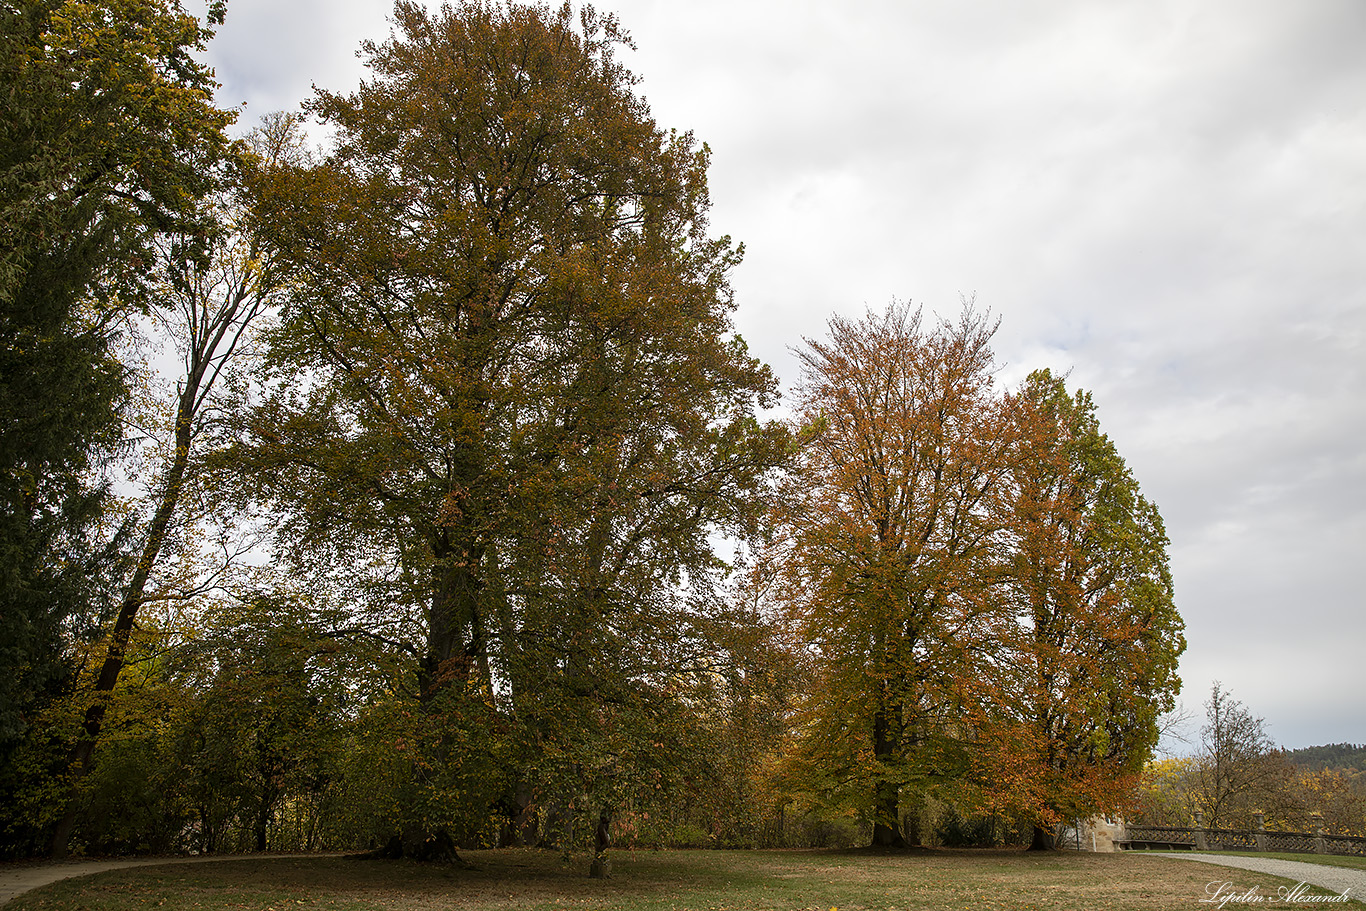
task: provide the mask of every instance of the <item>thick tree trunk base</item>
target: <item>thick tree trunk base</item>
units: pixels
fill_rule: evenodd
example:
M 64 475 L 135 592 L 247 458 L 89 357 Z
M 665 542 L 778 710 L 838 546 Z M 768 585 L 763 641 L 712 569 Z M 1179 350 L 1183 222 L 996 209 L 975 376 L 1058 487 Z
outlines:
M 877 849 L 886 849 L 897 850 L 907 848 L 908 844 L 902 833 L 895 828 L 882 823 L 875 823 L 870 847 Z
M 1052 851 L 1057 849 L 1055 835 L 1053 830 L 1035 826 L 1033 830 L 1031 842 L 1027 850 L 1030 851 Z
M 49 843 L 48 855 L 51 859 L 60 860 L 67 857 L 70 837 L 74 829 L 78 814 L 74 807 L 66 811 L 58 822 L 53 835 Z
M 383 847 L 367 852 L 346 856 L 350 859 L 365 860 L 390 859 L 388 860 L 407 859 L 430 863 L 451 864 L 464 866 L 465 862 L 459 856 L 453 841 L 447 832 L 441 832 L 415 836 L 410 833 L 407 837 L 395 834 Z
M 506 812 L 506 820 L 500 830 L 499 847 L 536 847 L 541 845 L 542 835 L 540 828 L 540 809 L 530 788 L 520 785 L 514 794 L 505 800 L 502 804 Z

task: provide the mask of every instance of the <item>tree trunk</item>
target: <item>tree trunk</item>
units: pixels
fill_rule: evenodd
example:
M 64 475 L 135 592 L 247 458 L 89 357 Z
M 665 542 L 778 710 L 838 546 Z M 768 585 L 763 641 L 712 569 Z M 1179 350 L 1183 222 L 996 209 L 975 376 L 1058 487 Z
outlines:
M 611 874 L 611 867 L 608 852 L 610 845 L 610 828 L 611 816 L 608 808 L 602 807 L 595 831 L 594 846 L 594 858 L 590 870 L 590 878 L 609 878 Z
M 1032 829 L 1032 838 L 1028 851 L 1051 851 L 1056 850 L 1056 831 L 1052 828 L 1046 828 L 1036 825 Z
M 405 833 L 402 839 L 402 856 L 419 861 L 438 863 L 461 863 L 455 843 L 447 830 L 440 829 L 433 832 L 414 828 Z
M 453 840 L 445 829 L 432 832 L 414 826 L 406 829 L 403 833 L 392 835 L 384 847 L 350 857 L 361 859 L 408 859 L 426 862 L 462 864 Z
M 216 853 L 218 846 L 218 829 L 214 823 L 211 813 L 211 807 L 202 803 L 196 808 L 198 813 L 200 834 L 200 852 L 207 855 Z
M 901 848 L 907 846 L 900 828 L 899 782 L 884 779 L 875 783 L 874 808 L 874 825 L 872 839 L 872 847 Z M 892 710 L 885 706 L 880 707 L 874 717 L 873 729 L 874 755 L 880 765 L 890 764 L 895 757 L 897 741 L 892 735 Z
M 424 662 L 421 698 L 426 702 L 448 686 L 466 687 L 480 664 L 479 657 L 485 646 L 478 601 L 482 584 L 476 567 L 482 556 L 481 549 L 470 546 L 453 545 L 444 533 L 433 545 L 433 554 L 438 564 L 433 573 L 433 585 L 428 627 L 428 641 Z
M 269 825 L 278 796 L 278 789 L 271 784 L 266 784 L 263 788 L 253 826 L 255 850 L 259 852 L 265 852 L 267 848 Z
M 76 795 L 78 782 L 88 773 L 107 710 L 108 698 L 124 666 L 126 649 L 151 575 L 167 538 L 169 526 L 182 493 L 197 416 L 221 369 L 232 355 L 250 323 L 264 307 L 265 281 L 254 265 L 246 271 L 217 309 L 204 300 L 190 305 L 191 313 L 187 313 L 188 349 L 185 377 L 177 398 L 174 431 L 174 451 L 166 467 L 166 476 L 142 552 L 124 596 L 110 639 L 110 644 L 95 687 L 96 698 L 85 714 L 80 737 L 69 756 L 67 768 L 72 781 L 71 801 L 56 827 L 49 847 L 52 857 L 63 857 L 80 810 Z M 260 252 L 255 241 L 248 256 L 254 264 Z
M 478 602 L 482 582 L 477 568 L 483 552 L 469 543 L 453 543 L 451 529 L 441 529 L 430 544 L 437 564 L 433 571 L 427 646 L 421 671 L 419 699 L 424 706 L 432 708 L 434 716 L 440 713 L 436 697 L 453 688 L 460 693 L 467 692 L 475 672 L 487 666 L 479 661 L 485 647 Z M 432 829 L 411 823 L 389 839 L 384 847 L 359 856 L 377 859 L 408 859 L 440 863 L 461 863 L 454 840 L 446 828 Z M 439 740 L 427 761 L 438 767 L 449 761 L 449 751 L 445 742 Z
M 83 721 L 81 734 L 68 759 L 67 767 L 72 779 L 72 791 L 69 804 L 53 833 L 49 849 L 52 857 L 59 858 L 66 856 L 69 840 L 80 812 L 80 805 L 76 798 L 77 784 L 91 769 L 91 761 L 107 710 L 108 700 L 124 665 L 127 646 L 140 608 L 144 600 L 145 588 L 167 537 L 169 525 L 181 493 L 188 462 L 192 431 L 194 385 L 182 391 L 177 411 L 175 450 L 139 562 L 122 600 L 105 659 L 95 686 L 95 701 L 87 710 Z
M 882 782 L 877 785 L 876 813 L 871 843 L 873 847 L 898 848 L 906 848 L 906 841 L 900 829 L 899 820 L 899 803 L 898 788 L 894 783 Z
M 532 790 L 527 784 L 518 784 L 510 802 L 510 811 L 504 841 L 504 846 L 522 846 L 535 847 L 540 843 L 539 820 L 539 809 Z
M 269 824 L 269 811 L 263 806 L 258 812 L 254 824 L 254 836 L 255 850 L 258 852 L 265 852 L 267 845 L 267 839 Z

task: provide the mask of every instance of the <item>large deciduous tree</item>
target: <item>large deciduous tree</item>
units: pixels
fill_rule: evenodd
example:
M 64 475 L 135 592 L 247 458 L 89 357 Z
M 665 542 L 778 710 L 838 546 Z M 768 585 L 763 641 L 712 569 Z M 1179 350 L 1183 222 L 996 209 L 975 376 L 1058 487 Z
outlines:
M 1033 824 L 1035 848 L 1052 847 L 1051 833 L 1060 821 L 1121 809 L 1158 740 L 1158 717 L 1171 709 L 1180 686 L 1176 663 L 1185 646 L 1168 564 L 1166 534 L 1157 508 L 1144 497 L 1112 441 L 1101 432 L 1094 403 L 1086 392 L 1068 393 L 1064 380 L 1043 369 L 1030 375 L 1019 392 L 1009 398 L 1013 427 L 1008 477 L 999 501 L 1009 537 L 1000 595 L 1015 613 L 1008 660 L 994 665 L 993 718 L 982 725 L 978 768 L 988 792 Z
M 393 609 L 422 602 L 419 689 L 427 710 L 453 712 L 466 724 L 502 725 L 513 718 L 531 752 L 527 767 L 570 769 L 585 780 L 576 790 L 605 814 L 629 765 L 620 733 L 632 714 L 667 694 L 666 676 L 685 672 L 695 643 L 680 608 L 682 591 L 703 585 L 719 569 L 708 534 L 747 523 L 765 472 L 783 454 L 783 432 L 757 423 L 753 410 L 774 396 L 774 378 L 732 334 L 728 273 L 740 256 L 729 240 L 707 234 L 706 147 L 657 127 L 612 50 L 627 40 L 612 19 L 511 3 L 465 2 L 433 14 L 405 0 L 395 7 L 396 32 L 388 42 L 364 46 L 373 77 L 351 96 L 321 92 L 310 108 L 337 130 L 334 151 L 319 167 L 284 171 L 261 193 L 261 217 L 298 278 L 274 342 L 272 391 L 251 420 L 239 458 L 286 508 L 296 554 L 345 553 L 359 540 L 392 554 Z M 430 818 L 408 826 L 406 851 L 439 854 L 450 846 Z M 460 751 L 436 745 L 433 768 Z
M 924 326 L 919 311 L 897 304 L 857 321 L 831 319 L 829 340 L 807 342 L 799 419 L 805 430 L 794 486 L 782 512 L 788 538 L 789 602 L 817 656 L 819 684 L 812 703 L 805 747 L 832 790 L 841 792 L 872 819 L 874 845 L 900 846 L 916 831 L 902 832 L 901 795 L 923 795 L 937 781 L 958 774 L 952 746 L 958 737 L 965 680 L 989 640 L 990 586 L 997 530 L 991 500 L 1003 473 L 1001 409 L 992 389 L 994 325 L 966 305 L 958 321 Z
M 1157 740 L 1157 721 L 1180 687 L 1175 668 L 1184 643 L 1173 599 L 1162 520 L 1100 428 L 1088 394 L 1069 395 L 1063 381 L 1042 370 L 1031 375 L 1017 394 L 993 391 L 992 325 L 968 306 L 958 321 L 922 328 L 919 314 L 894 306 L 857 323 L 832 319 L 830 340 L 808 343 L 800 417 L 806 436 L 789 502 L 783 506 L 789 603 L 811 646 L 816 677 L 794 766 L 807 768 L 807 785 L 869 814 L 877 846 L 902 845 L 915 827 L 900 831 L 906 800 L 934 790 L 961 808 L 1005 812 L 1031 825 L 1041 847 L 1057 821 L 1123 806 Z

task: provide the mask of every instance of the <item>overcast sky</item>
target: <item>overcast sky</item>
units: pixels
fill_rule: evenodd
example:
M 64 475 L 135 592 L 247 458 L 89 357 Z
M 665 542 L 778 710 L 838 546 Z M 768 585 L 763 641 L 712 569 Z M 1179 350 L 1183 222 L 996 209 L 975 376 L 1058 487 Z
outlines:
M 1103 425 L 1167 521 L 1179 608 L 1188 626 L 1182 700 L 1196 715 L 1218 679 L 1287 747 L 1366 740 L 1366 606 L 1361 583 L 1366 554 L 1366 3 L 1356 0 L 1040 0 L 1004 3 L 981 0 L 689 0 L 604 0 L 639 44 L 625 55 L 661 127 L 692 131 L 712 147 L 713 230 L 745 242 L 748 256 L 734 276 L 740 332 L 789 386 L 798 377 L 790 347 L 823 334 L 828 316 L 883 308 L 894 296 L 950 317 L 966 295 L 1003 318 L 996 345 L 1008 383 L 1046 365 L 1094 393 Z M 222 83 L 220 104 L 242 106 L 244 126 L 273 110 L 296 108 L 313 86 L 353 89 L 364 72 L 355 54 L 360 40 L 388 35 L 388 0 L 230 0 L 227 23 L 208 53 Z

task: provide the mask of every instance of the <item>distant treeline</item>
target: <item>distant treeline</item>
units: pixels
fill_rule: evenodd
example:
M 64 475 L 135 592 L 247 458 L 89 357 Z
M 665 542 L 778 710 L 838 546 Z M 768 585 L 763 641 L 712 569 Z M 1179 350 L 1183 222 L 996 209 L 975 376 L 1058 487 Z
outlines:
M 1366 745 L 1345 742 L 1286 751 L 1286 756 L 1295 767 L 1308 771 L 1337 770 L 1359 773 L 1366 769 Z

